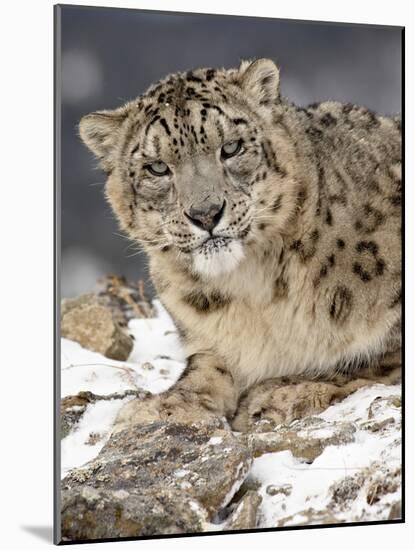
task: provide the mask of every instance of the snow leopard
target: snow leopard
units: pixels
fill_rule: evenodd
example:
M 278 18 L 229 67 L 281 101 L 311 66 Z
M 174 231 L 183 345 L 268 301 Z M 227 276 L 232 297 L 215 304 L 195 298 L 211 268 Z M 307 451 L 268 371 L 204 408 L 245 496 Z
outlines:
M 225 418 L 235 429 L 244 431 L 262 421 L 281 423 L 321 409 L 372 380 L 395 381 L 400 377 L 401 349 L 401 124 L 399 116 L 381 116 L 363 106 L 331 100 L 299 107 L 280 94 L 280 70 L 271 59 L 246 60 L 234 69 L 200 68 L 167 76 L 136 98 L 115 109 L 98 111 L 84 116 L 80 123 L 80 138 L 97 157 L 107 176 L 105 194 L 124 232 L 148 253 L 151 277 L 159 299 L 173 318 L 187 357 L 186 367 L 177 382 L 167 391 L 144 401 L 131 401 L 119 414 L 118 426 L 157 419 L 191 422 L 217 417 Z

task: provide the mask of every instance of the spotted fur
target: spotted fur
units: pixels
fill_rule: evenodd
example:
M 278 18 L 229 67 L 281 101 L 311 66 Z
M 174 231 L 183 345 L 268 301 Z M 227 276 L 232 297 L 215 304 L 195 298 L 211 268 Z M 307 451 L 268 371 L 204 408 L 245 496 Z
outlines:
M 243 62 L 239 69 L 200 69 L 168 76 L 136 99 L 115 110 L 93 113 L 81 119 L 80 136 L 99 159 L 108 176 L 106 195 L 123 229 L 148 252 L 151 271 L 159 296 L 179 326 L 186 352 L 194 358 L 191 367 L 178 383 L 178 392 L 197 390 L 216 412 L 215 391 L 220 402 L 228 395 L 227 414 L 233 408 L 239 394 L 257 382 L 278 376 L 329 374 L 365 359 L 381 357 L 388 349 L 391 330 L 400 324 L 400 285 L 401 243 L 400 236 L 401 200 L 400 166 L 401 154 L 400 126 L 396 119 L 380 116 L 361 106 L 330 101 L 299 108 L 279 95 L 279 71 L 271 60 Z M 229 159 L 223 152 L 223 145 L 237 142 L 239 149 Z M 163 176 L 152 173 L 153 163 L 162 162 L 169 168 Z M 215 220 L 215 227 L 206 230 L 205 219 Z M 195 368 L 202 356 L 203 368 Z M 198 218 L 191 217 L 194 212 L 204 213 Z

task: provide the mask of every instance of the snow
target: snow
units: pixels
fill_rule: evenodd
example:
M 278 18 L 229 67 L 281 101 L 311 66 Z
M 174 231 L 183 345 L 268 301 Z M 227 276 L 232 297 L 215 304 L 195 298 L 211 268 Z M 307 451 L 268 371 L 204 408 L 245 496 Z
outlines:
M 223 438 L 222 437 L 214 436 L 216 437 L 211 437 L 208 442 L 209 445 L 216 445 L 220 444 L 223 440 Z
M 111 428 L 117 414 L 122 405 L 130 398 L 119 400 L 99 401 L 88 406 L 77 426 L 71 433 L 62 440 L 61 449 L 61 473 L 63 478 L 72 468 L 81 466 L 95 457 L 105 444 L 109 437 Z M 96 444 L 91 442 L 96 440 Z
M 175 476 L 180 478 L 185 476 L 190 473 L 191 473 L 190 470 L 182 469 L 180 469 L 175 472 Z
M 386 386 L 377 384 L 357 391 L 341 402 L 330 407 L 317 417 L 324 421 L 299 433 L 299 437 L 330 438 L 335 431 L 329 423 L 350 422 L 355 428 L 353 442 L 343 445 L 330 445 L 310 464 L 286 451 L 264 454 L 254 460 L 247 478 L 259 484 L 258 491 L 262 498 L 258 528 L 318 522 L 318 514 L 326 512 L 333 504 L 333 487 L 362 474 L 361 488 L 344 510 L 336 510 L 336 518 L 341 521 L 351 521 L 385 519 L 381 506 L 399 500 L 399 490 L 382 495 L 380 504 L 367 504 L 367 483 L 385 475 L 385 471 L 398 471 L 401 463 L 400 430 L 400 407 L 391 405 L 388 400 L 400 395 L 400 386 Z M 150 319 L 133 319 L 127 328 L 134 339 L 134 347 L 127 362 L 115 361 L 83 348 L 77 343 L 62 338 L 61 387 L 63 397 L 87 390 L 103 397 L 130 389 L 143 389 L 155 393 L 163 392 L 175 382 L 184 369 L 184 358 L 174 324 L 159 302 L 154 301 L 157 317 Z M 114 420 L 119 410 L 131 397 L 120 399 L 99 400 L 88 405 L 86 411 L 76 426 L 62 441 L 62 476 L 66 475 L 72 468 L 79 467 L 96 457 L 109 437 Z M 243 482 L 247 472 L 242 472 L 224 500 L 225 506 Z M 388 427 L 377 431 L 369 430 L 367 424 L 373 422 L 389 421 Z M 222 442 L 220 437 L 212 437 L 208 444 L 217 445 Z M 178 478 L 184 477 L 187 471 L 183 469 L 176 472 Z M 310 509 L 315 519 L 310 519 Z

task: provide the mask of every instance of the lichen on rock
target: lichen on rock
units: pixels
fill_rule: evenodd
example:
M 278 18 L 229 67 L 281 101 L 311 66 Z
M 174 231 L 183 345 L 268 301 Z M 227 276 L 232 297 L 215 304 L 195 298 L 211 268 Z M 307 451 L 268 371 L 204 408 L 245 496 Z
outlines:
M 131 337 L 119 324 L 114 318 L 112 311 L 106 305 L 102 304 L 99 298 L 93 294 L 86 294 L 74 299 L 63 299 L 61 309 L 61 333 L 62 337 L 78 342 L 83 347 L 90 350 L 98 352 L 109 358 L 123 361 L 127 359 L 133 347 L 133 341 Z

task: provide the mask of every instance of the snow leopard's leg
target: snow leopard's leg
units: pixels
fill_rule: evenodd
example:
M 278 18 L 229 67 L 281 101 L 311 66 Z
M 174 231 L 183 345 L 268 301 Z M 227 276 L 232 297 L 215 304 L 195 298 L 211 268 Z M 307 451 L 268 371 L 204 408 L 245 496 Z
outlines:
M 192 355 L 188 360 L 186 368 L 176 383 L 165 392 L 140 400 L 136 399 L 126 404 L 121 410 L 116 420 L 114 429 L 117 431 L 131 424 L 140 424 L 163 420 L 182 423 L 193 423 L 211 419 L 215 417 L 232 417 L 236 409 L 238 401 L 238 392 L 231 374 L 224 366 L 222 361 L 214 355 L 200 353 Z
M 283 423 L 287 423 L 300 418 L 320 413 L 332 404 L 343 399 L 360 388 L 378 383 L 387 384 L 393 384 L 399 381 L 401 377 L 401 349 L 385 353 L 375 365 L 346 374 L 338 374 L 326 379 L 306 380 L 300 377 L 282 378 L 269 379 L 251 388 L 241 397 L 236 414 L 232 422 L 232 428 L 237 431 L 259 430 L 264 431 L 272 430 L 274 426 Z

